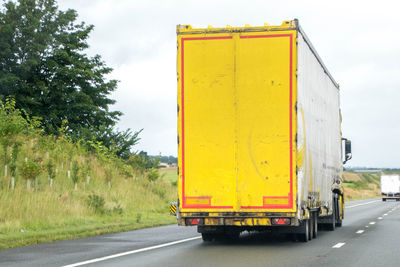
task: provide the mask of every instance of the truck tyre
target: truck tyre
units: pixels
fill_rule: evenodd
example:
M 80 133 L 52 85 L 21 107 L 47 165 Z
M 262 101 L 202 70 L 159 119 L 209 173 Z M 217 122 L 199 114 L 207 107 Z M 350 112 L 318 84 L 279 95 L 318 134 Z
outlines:
M 335 226 L 337 227 L 341 227 L 342 225 L 342 220 L 340 218 L 340 214 L 339 199 L 337 198 L 335 198 L 336 202 L 335 205 L 336 203 L 336 213 L 335 211 L 336 217 L 335 216 L 336 221 Z
M 334 231 L 336 227 L 335 217 L 333 213 L 332 215 L 332 221 L 325 226 L 327 226 L 327 230 L 332 231 Z
M 336 202 L 334 198 L 333 203 L 333 211 L 331 216 L 330 216 L 331 218 L 330 222 L 326 224 L 326 229 L 329 231 L 333 231 L 335 230 L 336 222 Z
M 318 212 L 315 212 L 314 214 L 313 223 L 314 227 L 313 225 L 313 238 L 317 238 L 318 230 Z
M 386 200 L 387 199 L 383 198 L 382 201 L 385 202 Z
M 303 228 L 301 229 L 301 233 L 298 234 L 298 239 L 303 242 L 308 242 L 309 240 L 310 231 L 309 228 L 310 224 L 310 220 L 305 220 L 301 223 L 303 224 L 299 227 Z
M 313 237 L 314 229 L 314 217 L 313 212 L 310 213 L 309 226 L 309 240 L 311 240 L 315 237 Z

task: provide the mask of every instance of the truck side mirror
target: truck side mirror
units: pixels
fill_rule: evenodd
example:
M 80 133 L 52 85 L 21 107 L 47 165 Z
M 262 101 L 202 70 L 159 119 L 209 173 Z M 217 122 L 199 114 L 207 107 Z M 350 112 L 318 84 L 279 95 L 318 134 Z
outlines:
M 352 158 L 351 140 L 349 140 L 345 138 L 341 139 L 345 141 L 345 159 L 343 163 L 344 164 L 349 160 Z

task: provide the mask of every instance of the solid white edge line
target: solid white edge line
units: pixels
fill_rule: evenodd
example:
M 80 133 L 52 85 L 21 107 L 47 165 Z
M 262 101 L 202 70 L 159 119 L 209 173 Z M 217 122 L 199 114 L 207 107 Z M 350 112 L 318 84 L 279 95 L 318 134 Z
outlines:
M 345 243 L 338 243 L 331 248 L 339 248 L 345 245 Z
M 176 241 L 171 242 L 158 245 L 139 249 L 125 252 L 107 256 L 93 259 L 68 265 L 64 265 L 63 267 L 71 267 L 80 266 L 84 265 L 98 262 L 119 257 L 137 253 L 156 249 L 160 248 L 174 245 L 194 240 L 199 239 L 202 237 L 200 236 L 196 236 L 198 237 L 194 237 Z
M 361 206 L 366 205 L 377 202 L 380 202 L 380 200 L 374 200 L 376 201 L 372 201 L 364 203 L 358 204 L 351 206 L 346 207 L 345 205 L 345 208 L 351 208 Z
M 359 230 L 355 233 L 360 234 L 364 232 L 364 230 Z

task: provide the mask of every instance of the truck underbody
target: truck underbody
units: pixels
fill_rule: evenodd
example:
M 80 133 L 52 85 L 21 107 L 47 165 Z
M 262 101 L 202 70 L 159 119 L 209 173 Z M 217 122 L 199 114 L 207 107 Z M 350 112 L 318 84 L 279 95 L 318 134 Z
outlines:
M 341 227 L 343 218 L 343 197 L 338 194 L 334 194 L 332 211 L 326 208 L 312 208 L 302 212 L 301 219 L 297 218 L 296 213 L 287 212 L 289 213 L 268 212 L 264 213 L 260 212 L 255 212 L 251 213 L 247 212 L 191 212 L 177 212 L 178 224 L 182 226 L 197 226 L 198 232 L 201 233 L 204 241 L 231 239 L 237 238 L 241 232 L 247 231 L 250 232 L 256 231 L 263 232 L 267 231 L 282 234 L 291 234 L 293 239 L 305 242 L 317 236 L 318 229 L 334 231 L 336 227 Z
M 382 201 L 393 200 L 400 201 L 400 192 L 396 193 L 384 193 L 380 194 L 382 195 Z

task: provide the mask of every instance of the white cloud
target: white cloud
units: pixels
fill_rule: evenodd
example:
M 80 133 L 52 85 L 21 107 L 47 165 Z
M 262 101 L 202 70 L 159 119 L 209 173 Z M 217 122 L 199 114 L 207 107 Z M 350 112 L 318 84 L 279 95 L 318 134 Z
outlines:
M 80 15 L 79 19 L 96 26 L 90 38 L 90 54 L 100 54 L 109 66 L 113 67 L 114 71 L 111 77 L 120 80 L 119 88 L 112 96 L 118 101 L 114 108 L 125 113 L 119 124 L 120 128 L 144 129 L 141 142 L 136 149 L 143 149 L 152 154 L 164 153 L 176 155 L 176 41 L 175 28 L 177 24 L 191 24 L 198 27 L 210 25 L 223 27 L 227 24 L 238 26 L 246 24 L 261 25 L 265 22 L 276 25 L 285 20 L 297 18 L 308 35 L 335 79 L 341 84 L 343 124 L 343 133 L 354 141 L 354 158 L 350 165 L 389 166 L 399 166 L 396 149 L 400 147 L 398 117 L 400 110 L 397 99 L 400 99 L 400 66 L 398 62 L 400 56 L 398 27 L 400 20 L 398 14 L 399 4 L 395 1 L 336 1 L 332 2 L 320 1 L 216 1 L 206 0 L 200 1 L 178 0 L 169 1 L 95 0 L 59 0 L 60 9 L 72 8 L 77 10 Z

